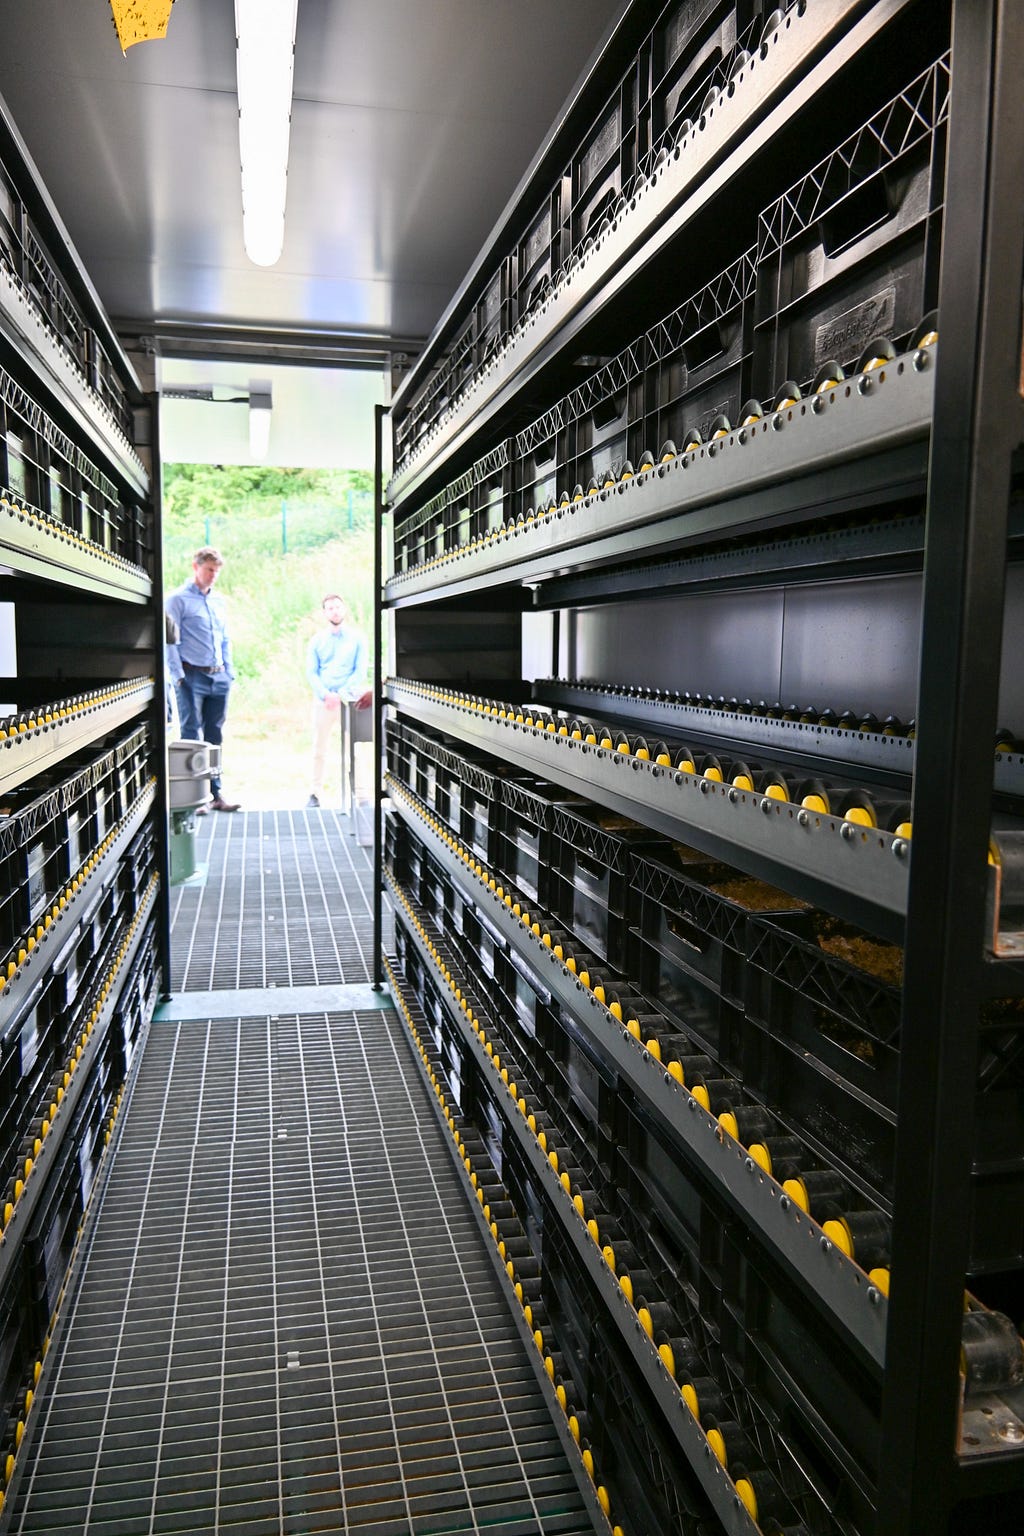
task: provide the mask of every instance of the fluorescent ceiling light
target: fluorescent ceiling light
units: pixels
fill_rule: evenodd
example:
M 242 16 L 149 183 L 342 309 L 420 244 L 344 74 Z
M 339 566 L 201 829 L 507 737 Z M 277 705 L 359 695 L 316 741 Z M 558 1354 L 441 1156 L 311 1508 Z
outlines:
M 249 398 L 249 439 L 250 455 L 254 460 L 262 461 L 268 453 L 272 408 L 272 396 L 270 383 L 251 386 Z
M 261 266 L 271 266 L 280 258 L 283 242 L 293 76 L 294 46 L 298 0 L 235 0 L 238 102 L 244 245 L 250 261 Z

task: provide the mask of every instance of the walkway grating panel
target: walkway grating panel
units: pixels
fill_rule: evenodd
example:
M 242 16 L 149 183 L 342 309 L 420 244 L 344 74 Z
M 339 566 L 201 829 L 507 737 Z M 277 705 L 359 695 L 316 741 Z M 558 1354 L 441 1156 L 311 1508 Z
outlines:
M 69 1296 L 9 1503 L 10 1530 L 24 1536 L 138 1536 L 206 1532 L 235 1536 L 422 1536 L 485 1531 L 501 1536 L 582 1536 L 593 1528 L 397 1018 L 390 1011 L 154 1022 L 123 1117 L 79 1285 Z
M 351 831 L 351 822 L 332 810 L 216 813 L 198 820 L 197 859 L 206 869 L 206 880 L 171 889 L 173 951 L 172 990 L 176 992 L 369 982 L 372 968 L 372 849 L 359 846 Z

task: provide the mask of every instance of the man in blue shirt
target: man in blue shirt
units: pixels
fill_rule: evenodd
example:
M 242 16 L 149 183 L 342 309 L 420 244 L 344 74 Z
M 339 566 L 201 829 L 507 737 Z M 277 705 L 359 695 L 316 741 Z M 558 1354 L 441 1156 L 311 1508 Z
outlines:
M 328 594 L 321 603 L 328 626 L 311 639 L 307 652 L 307 676 L 314 693 L 313 716 L 313 758 L 311 791 L 306 808 L 318 808 L 324 789 L 327 749 L 334 727 L 340 728 L 342 702 L 359 702 L 365 693 L 366 653 L 365 644 L 359 632 L 347 624 L 348 614 L 344 600 L 338 594 Z
M 217 549 L 202 547 L 193 557 L 193 578 L 170 596 L 166 612 L 178 628 L 178 642 L 167 646 L 168 671 L 176 690 L 182 737 L 187 740 L 204 740 L 215 745 L 221 744 L 231 685 L 234 679 L 225 615 L 220 600 L 213 596 L 213 588 L 224 562 Z M 239 805 L 223 798 L 220 775 L 211 776 L 211 807 L 199 807 L 199 815 L 211 808 L 225 812 L 238 811 Z

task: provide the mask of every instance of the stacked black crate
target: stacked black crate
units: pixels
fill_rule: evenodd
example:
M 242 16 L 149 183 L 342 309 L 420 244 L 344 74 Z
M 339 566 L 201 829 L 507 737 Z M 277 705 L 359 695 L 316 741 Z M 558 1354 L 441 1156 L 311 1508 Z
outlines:
M 958 72 L 987 92 L 989 65 L 957 49 L 950 7 L 919 4 L 631 5 L 395 401 L 394 515 L 399 555 L 384 598 L 394 612 L 403 670 L 388 683 L 389 715 L 497 775 L 498 843 L 400 793 L 393 809 L 462 905 L 462 938 L 436 960 L 435 910 L 397 908 L 416 993 L 433 969 L 439 1017 L 456 1033 L 534 1254 L 568 1400 L 586 1409 L 588 1442 L 623 1530 L 892 1531 L 911 1505 L 950 1532 L 1019 1517 L 1024 1499 L 1022 1322 L 1019 983 L 1012 973 L 1021 795 L 1012 771 L 1024 725 L 1018 669 L 1004 666 L 988 888 L 988 965 L 969 998 L 978 1019 L 977 1082 L 962 1087 L 973 1131 L 954 1218 L 970 1256 L 954 1275 L 931 1228 L 923 1277 L 962 1299 L 961 1355 L 917 1380 L 919 1402 L 943 1403 L 945 1476 L 912 1447 L 902 1469 L 882 1430 L 913 1395 L 889 1365 L 927 1325 L 907 1302 L 898 1338 L 888 1327 L 906 1140 L 903 1018 L 917 1007 L 902 974 L 914 836 L 918 680 L 929 675 L 919 631 L 930 579 L 922 570 L 942 259 L 945 253 L 947 131 Z M 493 681 L 443 644 L 446 624 L 524 611 L 518 680 L 507 635 Z M 402 531 L 466 499 L 485 509 L 418 561 Z M 485 316 L 488 344 L 439 409 L 433 380 Z M 1023 588 L 1012 558 L 1005 575 L 1012 636 Z M 947 1044 L 974 1024 L 945 1016 L 935 1027 Z M 960 37 L 981 23 L 963 7 Z
M 3 546 L 0 600 L 6 615 L 0 719 L 0 848 L 4 893 L 0 908 L 0 1316 L 0 1396 L 5 1484 L 11 1477 L 61 1310 L 75 1247 L 113 1129 L 131 1062 L 148 1025 L 160 984 L 162 804 L 162 624 L 158 623 L 156 526 L 151 485 L 149 409 L 136 379 L 0 103 L 0 542 Z

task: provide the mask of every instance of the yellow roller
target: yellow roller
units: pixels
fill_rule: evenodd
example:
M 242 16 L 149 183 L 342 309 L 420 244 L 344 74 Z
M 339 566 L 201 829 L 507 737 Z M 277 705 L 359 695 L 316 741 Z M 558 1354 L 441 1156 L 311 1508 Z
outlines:
M 717 1459 L 723 1467 L 727 1466 L 727 1452 L 723 1436 L 717 1428 L 712 1428 L 707 1433 L 708 1444 Z
M 842 1252 L 848 1257 L 854 1258 L 854 1244 L 850 1229 L 846 1221 L 841 1218 L 825 1220 L 822 1229 L 827 1238 Z
M 806 1189 L 802 1179 L 795 1178 L 786 1180 L 783 1184 L 783 1190 L 798 1207 L 805 1213 L 809 1213 L 809 1201 Z
M 737 1495 L 752 1520 L 756 1523 L 758 1519 L 758 1504 L 755 1491 L 751 1482 L 746 1478 L 738 1478 L 734 1484 Z

